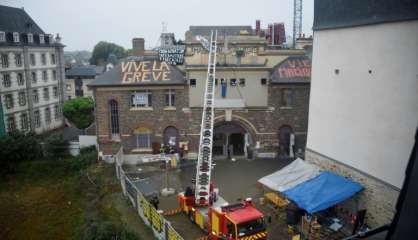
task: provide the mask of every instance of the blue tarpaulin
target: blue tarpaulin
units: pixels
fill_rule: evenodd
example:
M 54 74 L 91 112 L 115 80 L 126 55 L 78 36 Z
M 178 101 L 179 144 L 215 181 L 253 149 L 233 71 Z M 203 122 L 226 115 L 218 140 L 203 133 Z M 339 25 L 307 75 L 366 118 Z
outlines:
M 334 205 L 347 199 L 363 189 L 361 185 L 348 179 L 330 172 L 325 171 L 316 177 L 298 185 L 284 192 L 285 196 L 296 203 L 301 208 L 305 210 L 309 213 L 314 213 L 328 208 L 334 206 Z

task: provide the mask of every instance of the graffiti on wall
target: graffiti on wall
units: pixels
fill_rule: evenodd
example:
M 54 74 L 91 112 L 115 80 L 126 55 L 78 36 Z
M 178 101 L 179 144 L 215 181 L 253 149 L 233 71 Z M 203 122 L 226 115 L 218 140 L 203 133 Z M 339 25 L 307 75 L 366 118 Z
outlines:
M 276 77 L 280 79 L 281 78 L 310 78 L 311 74 L 311 60 L 306 57 L 293 57 L 286 60 L 278 66 L 275 72 Z
M 159 57 L 160 61 L 164 61 L 172 65 L 183 64 L 184 61 L 185 47 L 184 45 L 179 45 L 175 46 L 163 47 L 159 49 Z
M 121 66 L 122 70 L 122 84 L 142 83 L 160 81 L 170 81 L 170 66 L 164 61 L 160 61 L 154 60 L 152 61 L 134 61 L 122 62 Z
M 232 53 L 234 56 L 237 50 L 241 50 L 244 51 L 245 56 L 257 56 L 257 47 L 231 47 L 233 48 L 228 48 L 227 51 L 228 52 Z M 190 51 L 194 54 L 207 53 L 207 50 L 206 50 L 201 47 L 192 47 Z M 224 53 L 225 51 L 224 47 L 218 46 L 217 51 L 217 53 Z

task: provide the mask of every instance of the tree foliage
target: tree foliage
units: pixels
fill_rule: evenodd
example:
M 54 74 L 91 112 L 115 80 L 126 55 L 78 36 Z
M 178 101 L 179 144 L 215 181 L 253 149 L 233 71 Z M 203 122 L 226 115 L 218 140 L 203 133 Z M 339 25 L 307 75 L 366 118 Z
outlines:
M 24 161 L 34 160 L 42 155 L 42 152 L 38 137 L 33 133 L 23 133 L 18 131 L 14 131 L 5 136 L 0 138 L 0 168 L 3 170 L 12 170 L 13 166 L 17 163 Z
M 122 58 L 126 56 L 126 53 L 124 48 L 123 47 L 113 43 L 102 41 L 100 41 L 100 42 L 96 44 L 93 50 L 92 57 L 90 58 L 90 62 L 91 64 L 100 65 L 107 61 L 109 54 L 113 54 L 118 58 Z
M 65 117 L 79 129 L 84 129 L 90 126 L 94 121 L 94 102 L 92 98 L 88 97 L 78 97 L 65 102 L 63 108 L 63 113 Z

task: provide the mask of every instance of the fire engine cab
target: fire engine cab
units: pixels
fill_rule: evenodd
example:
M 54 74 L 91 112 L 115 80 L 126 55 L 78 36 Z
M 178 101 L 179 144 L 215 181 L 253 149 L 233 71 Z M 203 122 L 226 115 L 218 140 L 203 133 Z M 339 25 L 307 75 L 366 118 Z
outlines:
M 184 192 L 178 195 L 181 210 L 187 214 L 191 221 L 207 232 L 210 240 L 245 240 L 249 239 L 256 240 L 260 240 L 267 239 L 267 233 L 263 214 L 253 206 L 252 200 L 249 198 L 240 203 L 234 204 L 229 204 L 221 197 L 218 195 L 216 201 L 213 201 L 211 206 L 196 206 L 194 195 L 186 196 Z

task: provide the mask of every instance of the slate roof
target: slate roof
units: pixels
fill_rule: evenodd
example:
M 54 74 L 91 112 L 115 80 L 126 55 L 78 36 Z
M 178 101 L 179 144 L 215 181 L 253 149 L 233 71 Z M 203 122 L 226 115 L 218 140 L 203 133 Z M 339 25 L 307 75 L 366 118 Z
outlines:
M 44 32 L 36 23 L 25 11 L 24 9 L 11 7 L 0 5 L 0 31 L 9 32 L 29 33 L 36 34 L 45 34 Z
M 418 19 L 418 0 L 315 0 L 314 7 L 314 24 L 313 29 L 315 30 L 339 28 L 381 23 L 412 20 Z
M 306 56 L 290 56 L 281 62 L 273 68 L 271 79 L 273 84 L 303 84 L 310 83 L 311 75 L 311 59 Z
M 97 75 L 98 75 L 96 71 L 96 66 L 81 66 L 77 67 L 74 67 L 66 71 L 66 77 L 69 78 L 81 77 L 86 78 L 93 78 Z
M 168 77 L 171 80 L 161 81 L 155 81 L 135 83 L 123 84 L 122 81 L 123 76 L 122 69 L 122 63 L 131 61 L 135 62 L 142 61 L 155 61 L 160 62 L 158 57 L 147 56 L 145 57 L 138 57 L 132 56 L 124 59 L 120 61 L 120 63 L 110 70 L 96 77 L 96 79 L 91 83 L 87 85 L 91 87 L 112 86 L 132 86 L 167 85 L 182 85 L 186 84 L 185 73 L 180 70 L 176 67 L 172 65 L 169 65 L 170 73 Z
M 213 30 L 218 30 L 218 35 L 222 35 L 233 36 L 239 36 L 241 31 L 243 30 L 248 32 L 248 34 L 252 34 L 252 30 L 253 31 L 251 26 L 241 25 L 243 26 L 191 26 L 190 25 L 189 30 L 194 36 L 198 35 L 205 36 L 209 36 L 212 29 Z

